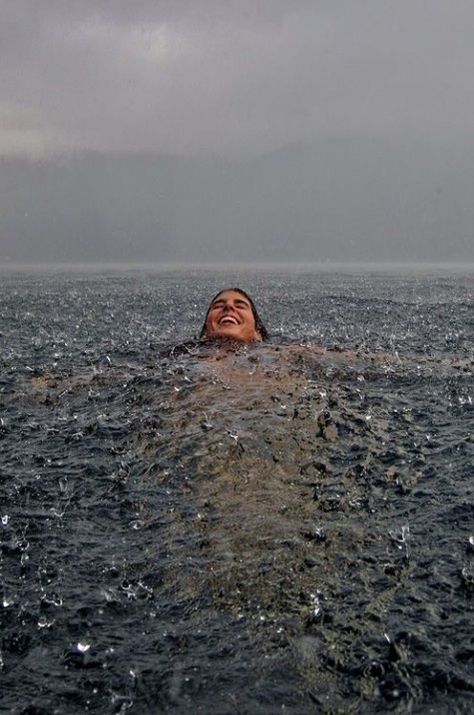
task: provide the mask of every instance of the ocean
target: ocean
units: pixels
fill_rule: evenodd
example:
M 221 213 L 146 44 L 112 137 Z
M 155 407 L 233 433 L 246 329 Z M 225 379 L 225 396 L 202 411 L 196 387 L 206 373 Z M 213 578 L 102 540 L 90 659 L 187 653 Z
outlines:
M 21 715 L 95 713 L 471 713 L 474 708 L 473 632 L 474 554 L 473 466 L 474 270 L 407 271 L 288 269 L 158 270 L 153 267 L 140 270 L 11 270 L 0 273 L 1 336 L 0 411 L 1 623 L 0 710 Z M 271 337 L 269 343 L 217 345 L 196 341 L 209 300 L 220 288 L 240 286 L 252 296 Z

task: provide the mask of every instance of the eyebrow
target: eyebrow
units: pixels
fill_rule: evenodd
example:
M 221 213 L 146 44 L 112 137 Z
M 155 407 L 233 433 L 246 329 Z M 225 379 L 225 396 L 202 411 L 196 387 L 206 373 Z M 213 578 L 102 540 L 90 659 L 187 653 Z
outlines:
M 242 298 L 235 299 L 235 304 L 243 306 L 250 308 L 250 304 L 246 299 Z M 219 298 L 212 302 L 211 307 L 216 307 L 225 302 L 223 298 Z

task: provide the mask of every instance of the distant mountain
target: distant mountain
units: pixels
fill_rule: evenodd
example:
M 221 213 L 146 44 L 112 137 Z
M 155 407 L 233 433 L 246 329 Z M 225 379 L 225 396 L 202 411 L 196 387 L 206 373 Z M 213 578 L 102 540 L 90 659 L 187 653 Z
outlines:
M 5 158 L 0 160 L 0 261 L 98 261 L 325 261 L 457 261 L 474 260 L 474 156 L 423 144 L 357 138 L 349 140 L 329 140 L 312 146 L 292 146 L 249 160 L 228 160 L 135 154 L 111 155 L 92 153 L 34 162 L 25 159 Z

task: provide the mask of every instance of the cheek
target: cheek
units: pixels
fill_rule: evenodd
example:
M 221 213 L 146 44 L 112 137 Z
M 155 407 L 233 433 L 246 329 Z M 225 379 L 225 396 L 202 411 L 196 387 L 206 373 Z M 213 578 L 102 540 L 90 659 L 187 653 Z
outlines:
M 252 312 L 247 315 L 246 321 L 248 325 L 253 327 L 254 329 L 256 324 L 256 323 Z
M 255 325 L 255 321 L 253 317 L 253 315 L 246 315 L 245 318 L 244 322 L 242 323 L 242 327 L 243 331 L 247 337 L 253 337 L 254 334 L 256 330 Z
M 211 311 L 208 315 L 208 316 L 206 320 L 206 326 L 208 329 L 211 328 L 216 325 L 218 316 L 217 315 L 216 311 Z

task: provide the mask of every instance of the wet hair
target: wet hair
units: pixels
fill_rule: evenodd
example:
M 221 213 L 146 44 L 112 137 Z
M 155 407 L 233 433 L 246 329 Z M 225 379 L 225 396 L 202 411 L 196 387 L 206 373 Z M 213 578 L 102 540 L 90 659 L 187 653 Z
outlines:
M 200 332 L 199 337 L 202 339 L 206 337 L 206 328 L 208 316 L 214 302 L 222 293 L 229 291 L 233 291 L 240 294 L 249 302 L 252 312 L 254 318 L 256 331 L 259 333 L 263 341 L 268 340 L 268 332 L 259 316 L 253 301 L 247 293 L 242 289 L 235 287 L 230 288 L 226 288 L 219 291 L 212 299 L 207 310 L 202 328 Z

